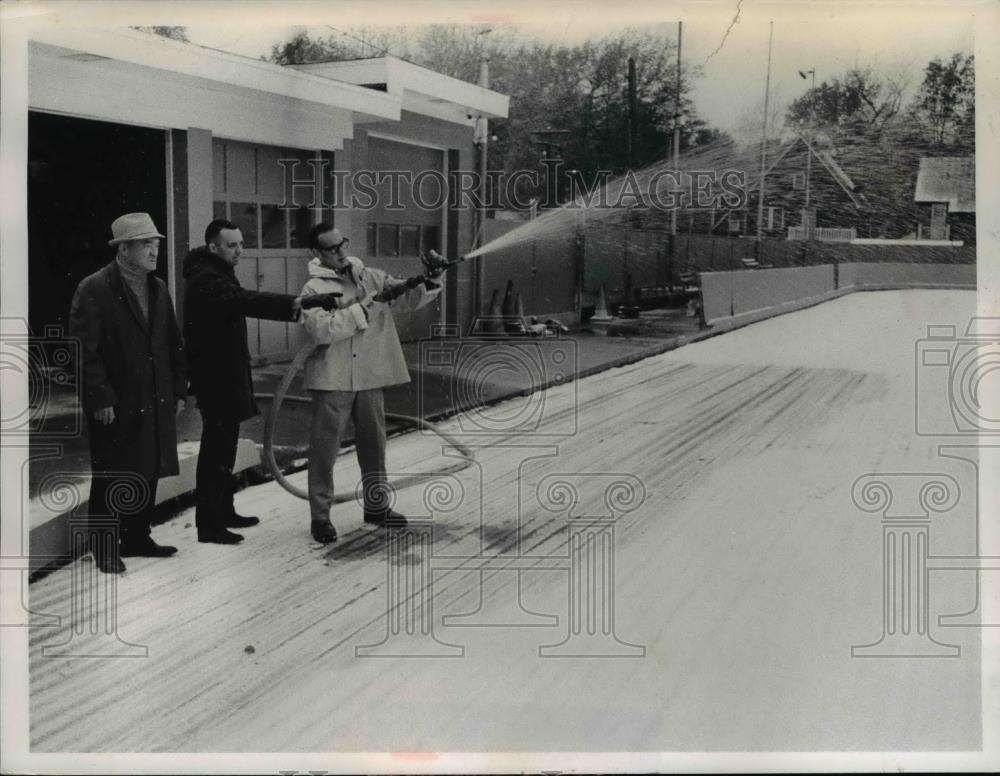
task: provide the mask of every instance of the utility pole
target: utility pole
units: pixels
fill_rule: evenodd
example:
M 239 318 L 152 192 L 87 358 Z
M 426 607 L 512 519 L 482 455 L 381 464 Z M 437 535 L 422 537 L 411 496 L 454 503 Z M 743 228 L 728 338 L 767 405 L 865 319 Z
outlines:
M 682 22 L 678 21 L 676 76 L 676 88 L 673 119 L 673 165 L 675 171 L 679 169 L 680 141 L 681 97 L 681 59 L 682 37 Z M 677 224 L 677 203 L 675 202 L 671 212 L 671 234 L 676 236 Z
M 484 116 L 478 116 L 476 134 L 479 145 L 479 192 L 480 198 L 476 228 L 475 248 L 482 247 L 486 241 L 485 228 L 486 216 L 488 153 L 488 119 Z M 483 269 L 483 261 L 474 264 L 475 282 L 475 307 L 478 315 L 483 315 L 485 275 Z M 479 86 L 485 89 L 489 89 L 489 58 L 483 45 L 480 58 L 479 79 Z M 477 40 L 482 47 L 482 36 L 489 34 L 492 28 L 486 28 L 477 33 Z
M 769 104 L 769 88 L 773 35 L 773 20 L 770 24 L 768 55 L 765 88 L 763 126 L 761 148 L 761 162 L 758 191 L 757 237 L 759 254 L 762 247 L 763 212 L 765 191 L 765 180 L 768 118 Z
M 628 57 L 628 108 L 627 157 L 629 170 L 633 170 L 635 166 L 635 153 L 637 126 L 637 96 L 636 67 L 634 58 Z
M 799 71 L 800 76 L 805 79 L 807 74 L 811 74 L 810 107 L 810 118 L 809 141 L 807 145 L 807 160 L 805 184 L 805 203 L 804 208 L 805 236 L 807 240 L 812 238 L 815 219 L 811 215 L 810 208 L 811 170 L 812 148 L 815 142 L 815 101 L 816 97 L 815 86 L 815 67 L 807 71 Z

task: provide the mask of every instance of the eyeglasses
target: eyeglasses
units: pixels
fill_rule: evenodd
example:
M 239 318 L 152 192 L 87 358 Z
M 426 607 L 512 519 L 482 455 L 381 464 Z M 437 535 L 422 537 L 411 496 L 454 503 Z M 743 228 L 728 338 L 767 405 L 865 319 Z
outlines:
M 324 246 L 319 244 L 317 247 L 320 252 L 329 253 L 335 252 L 341 248 L 349 244 L 350 242 L 349 238 L 344 238 L 342 241 L 334 245 Z

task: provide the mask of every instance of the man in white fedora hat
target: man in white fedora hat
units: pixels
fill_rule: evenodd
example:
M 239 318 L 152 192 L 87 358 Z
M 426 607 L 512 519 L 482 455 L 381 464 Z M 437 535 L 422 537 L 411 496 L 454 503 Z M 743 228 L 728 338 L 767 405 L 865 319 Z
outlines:
M 99 570 L 115 574 L 125 570 L 122 556 L 166 557 L 176 552 L 176 548 L 157 544 L 151 537 L 150 526 L 158 478 L 178 474 L 175 415 L 185 406 L 186 385 L 183 346 L 166 283 L 151 273 L 156 269 L 160 241 L 162 237 L 148 213 L 127 213 L 113 221 L 110 245 L 116 247 L 116 256 L 108 265 L 80 281 L 71 306 L 70 333 L 79 341 L 81 353 L 80 401 L 86 417 L 90 444 L 92 479 L 89 507 L 91 547 Z

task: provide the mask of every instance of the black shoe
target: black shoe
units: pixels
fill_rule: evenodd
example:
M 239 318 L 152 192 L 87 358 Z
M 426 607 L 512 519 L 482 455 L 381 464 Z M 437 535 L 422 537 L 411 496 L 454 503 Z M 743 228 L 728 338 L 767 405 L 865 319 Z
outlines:
M 121 546 L 120 555 L 124 557 L 168 557 L 174 555 L 177 551 L 177 547 L 166 545 L 159 545 L 150 537 L 145 537 L 141 540 L 137 541 L 123 541 Z
M 118 574 L 126 571 L 126 566 L 122 561 L 118 553 L 107 555 L 95 554 L 95 564 L 100 571 L 109 574 Z
M 337 541 L 337 533 L 334 527 L 331 523 L 313 522 L 311 525 L 311 535 L 314 540 L 322 544 L 329 544 Z
M 260 519 L 255 516 L 244 516 L 234 513 L 225 518 L 225 526 L 228 528 L 247 528 L 260 524 Z
M 242 542 L 244 538 L 242 535 L 229 531 L 224 528 L 207 531 L 198 531 L 198 541 L 202 543 L 211 543 L 232 545 Z
M 404 528 L 408 525 L 407 519 L 403 516 L 391 510 L 376 512 L 365 512 L 364 518 L 364 522 L 370 524 L 378 526 L 384 526 L 391 529 Z

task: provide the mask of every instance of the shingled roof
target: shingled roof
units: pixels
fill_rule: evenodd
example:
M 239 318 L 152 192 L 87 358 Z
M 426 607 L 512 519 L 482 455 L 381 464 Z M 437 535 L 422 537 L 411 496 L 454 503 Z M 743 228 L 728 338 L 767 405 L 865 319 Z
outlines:
M 925 157 L 920 159 L 914 201 L 920 203 L 948 203 L 949 212 L 975 212 L 975 162 L 973 157 Z
M 860 209 L 868 208 L 869 204 L 863 193 L 859 191 L 850 177 L 834 159 L 828 151 L 817 149 L 800 135 L 784 145 L 768 165 L 765 177 L 778 165 L 791 150 L 801 142 L 828 172 L 855 206 Z M 748 181 L 747 190 L 753 190 L 759 185 L 759 174 Z

